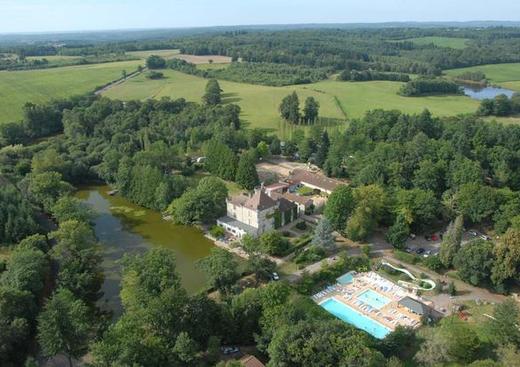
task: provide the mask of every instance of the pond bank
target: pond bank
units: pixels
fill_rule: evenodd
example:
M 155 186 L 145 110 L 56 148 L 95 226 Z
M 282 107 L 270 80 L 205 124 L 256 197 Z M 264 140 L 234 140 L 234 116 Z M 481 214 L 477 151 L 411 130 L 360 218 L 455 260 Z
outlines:
M 192 227 L 175 225 L 161 218 L 161 213 L 138 206 L 120 196 L 111 196 L 107 193 L 112 189 L 106 185 L 91 185 L 80 188 L 76 196 L 91 206 L 97 215 L 94 221 L 94 229 L 97 237 L 103 247 L 103 267 L 105 274 L 105 281 L 102 288 L 104 294 L 102 299 L 103 307 L 113 311 L 116 316 L 121 313 L 121 303 L 119 297 L 121 275 L 119 261 L 125 254 L 140 253 L 155 247 L 169 248 L 175 252 L 177 264 L 177 270 L 181 277 L 181 284 L 192 294 L 205 288 L 204 274 L 195 265 L 196 261 L 208 255 L 214 244 L 199 229 Z

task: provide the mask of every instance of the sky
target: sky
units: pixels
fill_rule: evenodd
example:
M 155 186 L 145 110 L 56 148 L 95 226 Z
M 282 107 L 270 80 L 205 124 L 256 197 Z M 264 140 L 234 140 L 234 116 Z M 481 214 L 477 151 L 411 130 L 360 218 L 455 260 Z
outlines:
M 142 28 L 166 28 L 229 25 L 273 24 L 328 23 L 368 23 L 394 21 L 459 21 L 482 20 L 507 20 L 520 21 L 520 0 L 147 0 L 0 0 L 0 33 L 119 29 Z

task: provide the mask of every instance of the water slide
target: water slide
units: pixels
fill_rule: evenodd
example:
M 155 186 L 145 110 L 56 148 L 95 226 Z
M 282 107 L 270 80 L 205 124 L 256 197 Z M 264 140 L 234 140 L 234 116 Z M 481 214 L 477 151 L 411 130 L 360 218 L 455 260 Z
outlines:
M 381 264 L 389 267 L 397 271 L 401 272 L 405 274 L 412 279 L 415 283 L 408 282 L 400 280 L 399 279 L 398 284 L 405 287 L 409 289 L 422 290 L 428 291 L 432 290 L 436 287 L 436 283 L 430 279 L 420 279 L 414 276 L 411 272 L 406 269 L 397 267 L 385 261 L 382 261 Z M 425 283 L 430 285 L 430 287 L 423 287 L 418 284 L 420 283 Z

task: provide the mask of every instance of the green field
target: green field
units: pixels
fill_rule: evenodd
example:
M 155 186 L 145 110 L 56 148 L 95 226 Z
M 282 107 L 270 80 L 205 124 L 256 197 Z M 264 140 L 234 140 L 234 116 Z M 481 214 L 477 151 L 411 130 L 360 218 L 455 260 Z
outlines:
M 445 73 L 449 76 L 456 76 L 468 71 L 474 72 L 475 71 L 482 71 L 492 83 L 498 84 L 504 87 L 519 91 L 520 91 L 520 63 L 511 63 L 509 64 L 493 64 L 457 69 L 446 70 Z
M 18 120 L 22 117 L 22 107 L 27 102 L 42 103 L 54 98 L 61 98 L 88 92 L 99 86 L 121 77 L 122 70 L 134 71 L 143 61 L 127 61 L 121 62 L 77 66 L 48 69 L 23 71 L 0 71 L 0 123 Z
M 179 54 L 181 52 L 178 50 L 173 50 L 169 49 L 171 50 L 156 50 L 142 51 L 138 51 L 126 52 L 127 55 L 138 57 L 144 60 L 145 59 L 149 57 L 151 55 L 157 55 L 167 59 Z
M 56 55 L 49 55 L 47 56 L 29 56 L 28 55 L 27 60 L 36 60 L 47 59 L 49 62 L 64 61 L 76 60 L 81 58 L 81 56 L 76 56 Z
M 397 91 L 402 83 L 379 81 L 358 83 L 340 82 L 329 80 L 317 83 L 305 85 L 281 87 L 272 87 L 239 83 L 220 81 L 221 86 L 224 91 L 225 102 L 233 102 L 239 104 L 242 109 L 242 118 L 252 127 L 258 127 L 276 130 L 283 132 L 287 127 L 281 120 L 278 113 L 278 107 L 283 97 L 294 91 L 298 93 L 302 102 L 307 96 L 313 96 L 321 103 L 320 115 L 330 121 L 345 121 L 343 109 L 349 118 L 355 118 L 363 116 L 366 111 L 377 108 L 390 109 L 397 109 L 411 113 L 418 113 L 427 108 L 437 115 L 449 115 L 474 112 L 478 106 L 478 102 L 464 96 L 438 96 L 410 98 L 397 95 Z M 160 80 L 148 80 L 143 75 L 130 80 L 105 92 L 106 97 L 126 100 L 135 99 L 159 98 L 165 96 L 176 98 L 183 97 L 191 101 L 200 101 L 204 91 L 207 80 L 167 69 L 164 73 L 167 78 Z
M 463 38 L 441 37 L 435 37 L 427 37 L 413 38 L 402 40 L 403 41 L 408 41 L 412 42 L 417 45 L 424 45 L 433 44 L 439 47 L 444 47 L 456 49 L 462 49 L 467 47 L 467 43 L 468 39 Z

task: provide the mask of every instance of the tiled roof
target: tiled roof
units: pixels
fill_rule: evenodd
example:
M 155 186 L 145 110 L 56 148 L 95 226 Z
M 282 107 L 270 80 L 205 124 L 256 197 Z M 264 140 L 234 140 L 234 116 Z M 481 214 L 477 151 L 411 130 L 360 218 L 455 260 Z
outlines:
M 250 355 L 246 355 L 240 359 L 240 363 L 245 367 L 264 367 L 266 366 L 255 357 Z
M 290 186 L 288 183 L 278 182 L 279 183 L 274 183 L 265 187 L 266 191 L 277 190 L 289 187 Z
M 307 197 L 294 194 L 287 192 L 282 194 L 275 192 L 273 192 L 269 195 L 275 200 L 283 201 L 287 201 L 289 202 L 307 206 L 313 203 L 311 199 Z
M 255 190 L 255 192 L 243 205 L 248 208 L 254 210 L 260 210 L 260 211 L 271 208 L 276 206 L 277 204 L 275 200 L 268 196 L 263 188 Z
M 286 212 L 296 207 L 296 206 L 293 202 L 288 200 L 283 197 L 282 196 L 279 200 L 278 198 L 279 206 L 279 210 L 282 212 Z
M 295 169 L 292 173 L 289 179 L 292 183 L 300 182 L 304 184 L 307 183 L 327 191 L 332 191 L 339 186 L 343 184 L 341 181 L 335 179 L 329 178 L 321 174 L 315 173 L 310 172 L 302 169 Z

